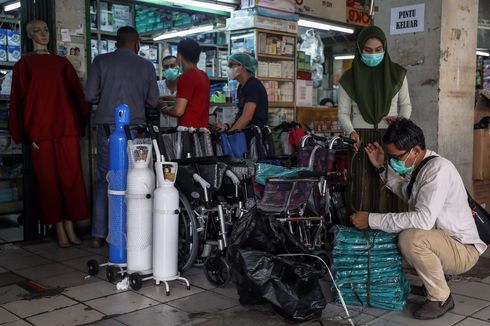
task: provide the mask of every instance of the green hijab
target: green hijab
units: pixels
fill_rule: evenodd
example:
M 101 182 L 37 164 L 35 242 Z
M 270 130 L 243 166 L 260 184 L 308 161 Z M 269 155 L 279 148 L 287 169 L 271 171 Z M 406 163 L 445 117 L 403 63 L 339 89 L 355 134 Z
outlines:
M 351 98 L 351 99 L 357 103 L 361 114 L 365 121 L 376 126 L 389 113 L 392 99 L 399 91 L 406 75 L 406 69 L 397 64 L 392 62 L 388 53 L 386 39 L 384 32 L 378 26 L 370 26 L 363 29 L 360 33 L 357 40 L 355 57 L 353 61 L 351 69 L 345 72 L 340 80 L 340 84 Z M 361 57 L 362 50 L 367 40 L 373 38 L 377 38 L 383 43 L 385 52 L 383 61 L 376 67 L 369 67 L 362 62 Z

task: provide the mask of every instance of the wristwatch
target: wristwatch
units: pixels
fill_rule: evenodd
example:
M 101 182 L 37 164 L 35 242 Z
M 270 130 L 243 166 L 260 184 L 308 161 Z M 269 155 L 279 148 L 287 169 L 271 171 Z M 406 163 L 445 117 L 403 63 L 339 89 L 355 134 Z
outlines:
M 385 172 L 386 170 L 385 166 L 383 165 L 381 166 L 375 170 L 379 173 L 377 174 L 381 174 Z

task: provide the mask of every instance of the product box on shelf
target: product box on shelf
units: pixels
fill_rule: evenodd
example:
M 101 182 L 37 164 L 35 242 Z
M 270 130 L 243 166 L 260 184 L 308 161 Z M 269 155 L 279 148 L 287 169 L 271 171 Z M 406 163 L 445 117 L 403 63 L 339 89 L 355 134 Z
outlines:
M 313 83 L 312 81 L 302 80 L 297 80 L 296 83 L 296 105 L 299 106 L 312 106 L 313 102 Z
M 5 61 L 3 62 L 7 61 L 7 46 L 5 45 L 0 45 L 0 61 Z
M 298 26 L 297 22 L 284 20 L 273 18 L 261 16 L 246 16 L 242 17 L 228 18 L 226 21 L 226 28 L 231 31 L 244 29 L 255 28 L 270 30 L 289 33 L 294 34 L 298 34 Z
M 270 62 L 269 64 L 268 71 L 268 77 L 277 78 L 282 78 L 282 67 L 281 63 Z
M 246 9 L 260 7 L 258 8 L 263 8 L 291 13 L 296 13 L 296 0 L 241 0 L 241 9 Z
M 18 30 L 7 29 L 7 44 L 10 46 L 20 46 L 21 38 L 20 34 Z
M 0 29 L 0 45 L 7 45 L 7 30 L 5 29 Z
M 116 41 L 114 40 L 107 40 L 107 50 L 109 53 L 112 52 L 116 51 L 117 47 L 116 46 Z
M 257 76 L 262 77 L 269 77 L 269 64 L 268 62 L 260 61 L 258 63 Z
M 304 15 L 326 19 L 333 20 L 346 23 L 346 0 L 302 0 L 297 7 L 297 12 Z
M 21 50 L 20 46 L 10 46 L 10 44 L 7 48 L 7 61 L 12 62 L 17 62 L 21 57 Z
M 127 26 L 131 26 L 133 25 L 132 20 L 130 6 L 124 5 L 114 4 L 112 5 L 112 9 L 114 24 L 114 31 L 117 31 L 120 27 Z
M 289 79 L 294 79 L 294 62 L 292 61 L 281 61 L 282 69 L 282 78 Z

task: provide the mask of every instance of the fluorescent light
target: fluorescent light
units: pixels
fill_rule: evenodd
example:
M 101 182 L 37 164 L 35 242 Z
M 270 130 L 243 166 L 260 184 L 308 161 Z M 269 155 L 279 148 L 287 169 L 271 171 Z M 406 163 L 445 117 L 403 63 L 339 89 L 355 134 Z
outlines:
M 245 34 L 232 36 L 231 35 L 230 40 L 233 41 L 244 38 L 254 37 L 255 35 L 255 33 L 248 33 L 250 34 Z
M 316 22 L 314 21 L 304 19 L 300 19 L 298 22 L 299 27 L 300 26 L 318 29 L 325 30 L 333 30 L 350 34 L 354 34 L 354 29 L 342 27 L 334 25 Z
M 179 1 L 163 0 L 166 2 L 170 2 L 178 6 L 191 6 L 206 9 L 222 11 L 227 12 L 231 12 L 235 11 L 235 8 L 230 6 L 222 5 L 219 4 L 206 2 L 193 0 L 177 0 Z
M 166 33 L 160 35 L 152 39 L 155 41 L 163 40 L 166 39 L 170 39 L 174 38 L 187 36 L 189 35 L 207 32 L 211 31 L 215 28 L 214 27 L 213 25 L 207 25 L 203 26 L 186 30 L 174 32 Z
M 349 60 L 354 59 L 355 55 L 341 55 L 337 56 L 334 56 L 334 60 Z
M 12 3 L 11 3 L 5 6 L 4 7 L 4 11 L 10 11 L 15 10 L 21 7 L 21 5 L 20 1 Z
M 490 56 L 490 53 L 488 52 L 480 51 L 476 51 L 476 55 L 488 57 Z

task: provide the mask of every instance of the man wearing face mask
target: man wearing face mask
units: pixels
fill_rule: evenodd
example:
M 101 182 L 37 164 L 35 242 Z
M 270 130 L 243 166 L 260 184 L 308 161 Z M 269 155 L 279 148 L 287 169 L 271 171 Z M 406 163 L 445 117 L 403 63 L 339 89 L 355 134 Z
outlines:
M 387 154 L 378 143 L 367 144 L 365 151 L 387 188 L 408 203 L 409 208 L 407 212 L 382 214 L 376 213 L 358 212 L 350 218 L 357 229 L 369 228 L 392 233 L 400 233 L 398 242 L 399 248 L 405 260 L 416 272 L 423 282 L 424 287 L 412 287 L 412 293 L 427 296 L 427 301 L 413 314 L 416 319 L 436 319 L 455 307 L 444 274 L 456 275 L 466 272 L 475 265 L 487 246 L 481 241 L 467 198 L 467 194 L 461 177 L 452 163 L 426 148 L 424 135 L 421 129 L 408 119 L 396 119 L 388 128 L 383 138 Z M 389 165 L 385 167 L 385 156 L 389 157 Z
M 228 71 L 228 80 L 236 80 L 240 83 L 237 91 L 238 103 L 238 111 L 237 118 L 232 126 L 227 125 L 217 124 L 217 128 L 222 131 L 230 131 L 239 130 L 251 125 L 262 127 L 267 124 L 268 116 L 268 98 L 266 90 L 262 83 L 255 76 L 257 62 L 255 58 L 245 53 L 238 53 L 230 56 L 228 62 L 229 62 Z
M 168 108 L 163 108 L 162 112 L 173 117 L 178 118 L 178 126 L 198 128 L 208 128 L 210 100 L 210 82 L 206 73 L 197 68 L 197 64 L 199 60 L 201 49 L 198 43 L 191 39 L 185 39 L 180 41 L 177 47 L 177 60 L 183 72 L 178 79 L 177 88 L 176 101 L 175 106 Z
M 114 125 L 114 108 L 121 104 L 126 104 L 130 107 L 131 125 L 146 124 L 146 108 L 155 109 L 159 101 L 156 73 L 152 63 L 138 55 L 140 47 L 139 42 L 139 35 L 133 27 L 127 26 L 120 28 L 117 32 L 117 51 L 97 56 L 94 60 L 88 75 L 85 98 L 88 102 L 97 105 L 95 116 L 95 122 L 97 126 L 96 187 L 94 198 L 94 206 L 92 220 L 92 247 L 100 247 L 107 234 L 108 223 L 107 196 L 107 184 L 106 177 L 109 166 L 109 158 L 107 137 L 103 129 L 104 124 Z
M 384 33 L 378 26 L 368 26 L 361 31 L 356 42 L 356 52 L 351 68 L 344 73 L 339 82 L 338 97 L 338 109 L 339 121 L 345 134 L 351 137 L 355 142 L 356 151 L 361 147 L 361 143 L 366 144 L 376 142 L 381 143 L 381 137 L 384 131 L 392 121 L 398 117 L 410 118 L 411 112 L 411 106 L 406 75 L 406 69 L 391 61 L 387 48 L 387 41 Z M 395 196 L 384 190 L 380 193 L 380 189 L 384 189 L 375 171 L 371 168 L 367 156 L 360 152 L 352 167 L 354 178 L 348 189 L 350 203 L 348 207 L 353 208 L 383 212 L 404 210 L 404 205 Z
M 176 101 L 177 85 L 177 80 L 180 75 L 180 71 L 177 64 L 177 57 L 170 55 L 163 58 L 162 62 L 163 80 L 157 81 L 158 85 L 160 100 L 158 107 L 161 111 L 165 111 L 168 101 Z M 163 113 L 160 116 L 160 127 L 173 127 L 177 126 L 177 118 L 168 115 Z

